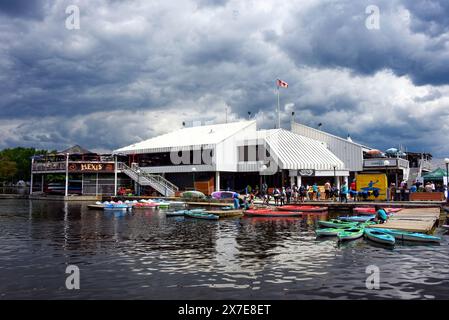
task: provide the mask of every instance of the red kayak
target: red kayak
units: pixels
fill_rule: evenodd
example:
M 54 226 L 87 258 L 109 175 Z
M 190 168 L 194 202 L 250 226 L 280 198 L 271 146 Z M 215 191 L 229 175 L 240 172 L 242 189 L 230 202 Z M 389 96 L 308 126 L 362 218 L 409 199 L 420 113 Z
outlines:
M 276 208 L 281 211 L 292 211 L 311 212 L 323 212 L 328 210 L 328 207 L 324 207 L 307 205 L 301 205 L 303 206 L 295 205 L 286 205 Z
M 375 214 L 375 209 L 371 207 L 357 207 L 353 209 L 353 212 L 359 214 Z M 393 213 L 402 210 L 402 208 L 385 208 L 386 212 L 389 213 Z
M 159 205 L 159 204 L 151 202 L 146 202 L 148 203 L 137 203 L 132 206 L 135 208 L 151 208 L 158 207 Z
M 252 209 L 244 211 L 244 215 L 246 216 L 257 217 L 298 217 L 302 216 L 301 212 L 295 212 L 281 211 L 266 209 Z

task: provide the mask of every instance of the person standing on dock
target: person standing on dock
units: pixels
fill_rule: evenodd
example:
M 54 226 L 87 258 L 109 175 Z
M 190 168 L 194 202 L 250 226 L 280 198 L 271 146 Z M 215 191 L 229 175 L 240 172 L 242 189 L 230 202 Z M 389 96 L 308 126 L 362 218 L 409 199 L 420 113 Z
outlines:
M 331 187 L 331 185 L 329 181 L 326 181 L 325 186 L 324 184 L 325 194 L 325 199 L 328 200 L 330 199 Z
M 344 181 L 341 187 L 340 194 L 340 202 L 344 202 L 343 201 L 347 203 L 348 201 L 347 195 L 348 193 L 348 187 L 345 181 Z

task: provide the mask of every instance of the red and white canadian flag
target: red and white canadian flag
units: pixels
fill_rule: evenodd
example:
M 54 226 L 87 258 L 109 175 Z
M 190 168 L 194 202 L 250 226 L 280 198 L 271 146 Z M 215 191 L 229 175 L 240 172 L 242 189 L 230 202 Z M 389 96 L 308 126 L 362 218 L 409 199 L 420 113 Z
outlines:
M 288 83 L 286 83 L 286 82 L 279 79 L 277 79 L 277 86 L 279 87 L 288 88 Z

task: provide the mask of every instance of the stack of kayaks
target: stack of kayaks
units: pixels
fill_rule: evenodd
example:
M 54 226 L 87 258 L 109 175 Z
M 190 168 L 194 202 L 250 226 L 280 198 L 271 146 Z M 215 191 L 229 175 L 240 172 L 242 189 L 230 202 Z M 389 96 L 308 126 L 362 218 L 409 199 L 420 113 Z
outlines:
M 370 240 L 379 243 L 389 245 L 394 245 L 395 243 L 395 237 L 389 234 L 379 230 L 376 228 L 365 228 L 364 231 L 365 237 Z
M 108 204 L 104 204 L 103 208 L 105 209 L 103 210 L 127 210 L 131 208 L 126 204 L 122 203 L 106 203 Z
M 425 234 L 416 232 L 403 231 L 399 230 L 382 228 L 376 228 L 378 227 L 369 229 L 374 230 L 388 234 L 392 236 L 397 240 L 411 241 L 424 242 L 440 242 L 441 238 L 439 237 Z
M 188 210 L 176 210 L 178 211 L 166 212 L 166 216 L 170 216 L 168 217 L 175 216 L 184 216 L 185 214 Z
M 146 201 L 148 202 L 140 202 L 133 204 L 133 207 L 138 209 L 153 208 L 159 207 L 159 204 L 155 202 L 150 202 Z

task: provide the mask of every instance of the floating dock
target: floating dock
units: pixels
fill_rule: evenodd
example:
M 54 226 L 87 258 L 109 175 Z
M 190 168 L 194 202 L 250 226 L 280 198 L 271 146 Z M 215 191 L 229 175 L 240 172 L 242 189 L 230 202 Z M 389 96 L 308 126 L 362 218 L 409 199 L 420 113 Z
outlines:
M 434 207 L 432 208 L 405 208 L 400 211 L 393 214 L 393 215 L 386 223 L 382 224 L 369 226 L 371 228 L 384 228 L 415 232 L 426 233 L 432 233 L 433 228 L 435 227 L 440 216 L 440 207 Z

